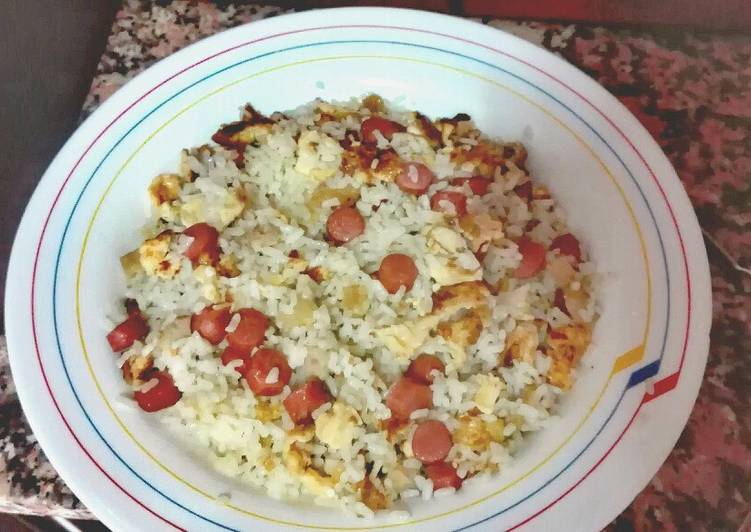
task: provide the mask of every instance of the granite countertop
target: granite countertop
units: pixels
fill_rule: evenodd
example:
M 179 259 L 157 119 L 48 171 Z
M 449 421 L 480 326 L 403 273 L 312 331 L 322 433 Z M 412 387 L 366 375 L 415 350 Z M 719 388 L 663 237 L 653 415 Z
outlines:
M 751 36 L 674 30 L 638 31 L 597 26 L 492 20 L 482 22 L 515 34 L 555 52 L 600 82 L 633 112 L 657 140 L 676 169 L 690 197 L 707 240 L 713 287 L 713 327 L 708 365 L 700 394 L 687 426 L 672 453 L 653 480 L 611 526 L 612 530 L 704 530 L 727 531 L 751 528 L 751 404 L 747 396 L 751 388 L 751 178 Z M 127 0 L 118 13 L 83 110 L 83 118 L 139 71 L 186 45 L 227 28 L 282 13 L 281 8 L 181 0 L 152 2 Z M 0 342 L 0 511 L 79 518 L 94 518 L 58 477 L 40 449 L 23 416 L 8 367 L 4 338 Z

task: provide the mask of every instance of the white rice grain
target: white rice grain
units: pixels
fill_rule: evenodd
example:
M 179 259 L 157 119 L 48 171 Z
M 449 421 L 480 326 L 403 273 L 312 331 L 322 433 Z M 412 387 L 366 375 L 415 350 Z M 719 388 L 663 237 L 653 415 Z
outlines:
M 277 367 L 273 367 L 268 373 L 265 379 L 265 383 L 268 384 L 275 384 L 278 382 L 279 378 L 279 368 Z

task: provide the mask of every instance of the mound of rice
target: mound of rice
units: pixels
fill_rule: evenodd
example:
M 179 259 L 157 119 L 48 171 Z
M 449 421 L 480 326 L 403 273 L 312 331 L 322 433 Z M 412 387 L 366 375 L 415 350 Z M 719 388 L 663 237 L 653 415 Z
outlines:
M 593 267 L 566 228 L 563 215 L 545 187 L 530 182 L 524 146 L 485 138 L 466 115 L 432 121 L 419 113 L 390 107 L 373 94 L 361 100 L 332 103 L 314 101 L 295 110 L 264 116 L 247 105 L 239 122 L 223 126 L 210 144 L 184 151 L 178 171 L 157 176 L 149 189 L 154 215 L 143 245 L 121 259 L 128 281 L 127 298 L 136 301 L 150 331 L 122 352 L 118 362 L 134 391 L 148 392 L 157 383 L 151 376 L 157 369 L 169 373 L 181 395 L 178 402 L 155 415 L 220 471 L 281 499 L 306 499 L 366 516 L 383 509 L 400 510 L 406 498 L 434 496 L 434 482 L 412 449 L 412 434 L 427 419 L 440 420 L 451 434 L 452 446 L 443 461 L 454 469 L 459 481 L 501 469 L 524 442 L 523 434 L 543 428 L 560 394 L 573 384 L 575 367 L 588 345 L 596 314 L 592 286 Z M 278 396 L 256 396 L 235 363 L 222 364 L 226 338 L 215 346 L 190 327 L 190 317 L 210 305 L 257 309 L 270 319 L 263 346 L 283 352 L 293 373 Z M 419 354 L 435 355 L 446 368 L 432 373 L 432 407 L 412 411 L 408 419 L 395 423 L 386 399 L 390 389 Z M 323 381 L 330 397 L 305 423 L 294 424 L 283 403 L 290 393 L 313 377 Z M 413 285 L 389 294 L 375 274 L 384 256 L 394 253 L 409 255 L 418 270 Z M 365 221 L 364 233 L 338 246 L 328 239 L 326 223 L 333 210 L 352 203 Z M 220 255 L 213 261 L 195 264 L 184 255 L 194 239 L 182 232 L 196 223 L 208 223 L 218 231 Z M 435 177 L 425 194 L 405 193 L 395 181 L 400 172 L 414 173 L 408 163 L 422 163 Z M 361 123 L 375 114 L 401 126 L 390 135 L 374 130 L 375 143 L 362 139 Z M 544 260 L 532 275 L 520 275 L 524 260 L 523 240 L 544 246 Z M 447 189 L 466 196 L 466 214 L 443 202 L 431 209 L 431 196 Z M 483 178 L 486 188 L 478 192 L 465 177 Z M 577 244 L 573 251 L 558 244 L 562 234 Z M 225 329 L 231 333 L 240 319 L 236 313 Z M 457 485 L 437 488 L 436 494 L 452 493 Z M 266 377 L 273 383 L 279 371 Z

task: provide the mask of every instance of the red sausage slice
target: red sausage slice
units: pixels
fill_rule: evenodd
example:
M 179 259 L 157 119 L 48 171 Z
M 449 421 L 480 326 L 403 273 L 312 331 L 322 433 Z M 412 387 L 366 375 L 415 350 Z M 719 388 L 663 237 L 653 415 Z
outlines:
M 445 202 L 449 202 L 453 207 L 454 212 L 457 216 L 461 216 L 467 213 L 467 199 L 465 195 L 460 192 L 452 191 L 439 191 L 432 196 L 430 202 L 432 210 L 440 212 L 447 212 L 450 210 L 445 206 Z
M 227 340 L 230 346 L 242 351 L 249 352 L 254 348 L 260 345 L 265 339 L 265 332 L 269 325 L 269 320 L 264 314 L 257 310 L 249 308 L 245 308 L 238 311 L 241 317 L 237 326 L 233 332 L 227 334 Z
M 241 364 L 235 367 L 235 370 L 242 375 L 245 375 L 248 368 L 248 364 L 251 356 L 245 351 L 234 348 L 231 346 L 227 346 L 221 356 L 222 364 L 226 366 L 235 360 L 242 360 Z
M 131 346 L 137 340 L 143 340 L 149 332 L 149 327 L 142 315 L 138 312 L 133 312 L 126 320 L 119 324 L 107 335 L 107 339 L 113 351 L 118 352 L 123 351 Z
M 379 116 L 373 116 L 364 120 L 361 125 L 361 137 L 364 143 L 378 143 L 374 131 L 377 130 L 386 138 L 391 141 L 394 133 L 398 132 L 402 132 L 406 129 L 402 125 L 398 123 Z
M 443 423 L 437 420 L 429 420 L 419 424 L 412 437 L 412 450 L 415 456 L 424 464 L 431 464 L 444 461 L 453 445 L 452 435 Z
M 526 237 L 523 237 L 517 241 L 518 249 L 522 256 L 522 260 L 517 268 L 513 273 L 514 277 L 521 279 L 529 278 L 538 274 L 545 266 L 545 256 L 546 250 L 544 246 Z
M 193 240 L 185 252 L 185 256 L 191 261 L 194 266 L 201 264 L 213 265 L 219 260 L 218 230 L 206 223 L 197 223 L 187 228 L 183 233 L 188 236 L 193 237 Z
M 362 216 L 356 208 L 347 206 L 343 206 L 336 209 L 330 214 L 326 226 L 328 235 L 336 244 L 343 244 L 348 242 L 361 235 L 365 229 L 365 222 Z
M 169 407 L 175 404 L 181 397 L 181 393 L 176 386 L 170 374 L 165 371 L 158 371 L 151 374 L 150 378 L 146 385 L 149 386 L 151 379 L 157 379 L 158 382 L 144 391 L 138 391 L 134 392 L 134 397 L 140 408 L 147 412 L 155 412 Z
M 196 331 L 205 339 L 214 345 L 216 345 L 222 341 L 227 334 L 225 330 L 230 321 L 231 317 L 230 308 L 226 306 L 219 308 L 208 306 L 198 313 L 191 316 L 190 327 L 192 332 Z
M 428 354 L 421 354 L 411 362 L 405 373 L 406 376 L 419 383 L 428 384 L 432 384 L 434 378 L 432 374 L 432 371 L 436 370 L 443 374 L 445 367 L 443 363 L 437 356 Z
M 393 418 L 408 420 L 411 413 L 417 410 L 432 407 L 432 392 L 428 385 L 415 382 L 407 377 L 401 377 L 392 387 L 389 391 L 386 397 L 386 404 L 391 411 Z
M 433 489 L 436 490 L 443 488 L 450 487 L 457 489 L 461 486 L 462 482 L 461 478 L 457 474 L 456 469 L 450 464 L 443 462 L 427 465 L 424 468 L 426 475 L 433 481 Z
M 554 238 L 550 246 L 550 250 L 558 250 L 561 255 L 566 255 L 572 257 L 577 263 L 581 261 L 581 248 L 578 239 L 573 235 L 569 233 L 565 233 Z
M 398 253 L 394 253 L 384 257 L 377 273 L 377 277 L 386 290 L 392 294 L 396 293 L 401 286 L 405 286 L 407 292 L 411 289 L 417 277 L 418 272 L 414 262 L 411 257 Z
M 415 195 L 420 195 L 426 192 L 434 180 L 434 175 L 428 167 L 420 163 L 412 162 L 402 164 L 402 169 L 395 179 L 395 183 L 403 192 Z
M 313 378 L 290 394 L 283 402 L 284 406 L 292 420 L 297 424 L 308 422 L 311 418 L 312 412 L 325 403 L 329 401 L 329 393 L 322 381 L 316 378 Z
M 271 396 L 278 395 L 283 390 L 285 385 L 290 381 L 292 371 L 285 356 L 279 351 L 272 349 L 259 349 L 251 356 L 244 376 L 251 389 L 256 395 L 267 396 Z M 276 379 L 270 383 L 268 377 L 273 368 L 277 368 L 278 372 Z
M 490 185 L 492 181 L 491 179 L 481 176 L 475 176 L 467 178 L 455 178 L 450 181 L 453 186 L 462 186 L 466 183 L 468 184 L 474 195 L 482 196 L 488 193 Z

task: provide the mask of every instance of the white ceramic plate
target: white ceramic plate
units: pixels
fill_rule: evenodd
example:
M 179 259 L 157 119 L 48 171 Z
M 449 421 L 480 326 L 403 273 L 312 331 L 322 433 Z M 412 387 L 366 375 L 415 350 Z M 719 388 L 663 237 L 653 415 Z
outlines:
M 285 16 L 243 26 L 205 40 L 158 63 L 115 94 L 71 138 L 48 169 L 27 208 L 12 252 L 5 310 L 13 374 L 27 416 L 47 455 L 74 492 L 110 527 L 121 530 L 189 529 L 194 530 L 255 530 L 279 527 L 454 529 L 458 528 L 595 530 L 616 516 L 647 483 L 673 447 L 695 401 L 707 355 L 711 305 L 707 259 L 696 218 L 676 174 L 654 141 L 628 111 L 591 79 L 556 57 L 517 38 L 475 23 L 429 13 L 381 9 L 342 9 Z M 292 108 L 315 97 L 345 99 L 372 91 L 435 116 L 467 111 L 486 133 L 524 142 L 529 147 L 531 173 L 553 190 L 606 278 L 600 297 L 602 312 L 576 385 L 561 405 L 559 419 L 531 439 L 512 465 L 490 481 L 469 487 L 449 498 L 411 504 L 412 518 L 398 523 L 383 517 L 368 522 L 319 508 L 281 503 L 220 476 L 168 438 L 152 417 L 117 404 L 125 388 L 105 339 L 104 313 L 112 309 L 125 287 L 117 257 L 137 245 L 138 229 L 144 222 L 145 190 L 153 175 L 176 168 L 179 148 L 204 143 L 221 122 L 233 121 L 246 100 L 264 111 Z

